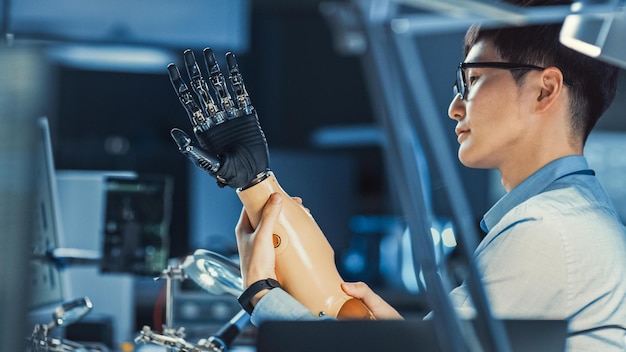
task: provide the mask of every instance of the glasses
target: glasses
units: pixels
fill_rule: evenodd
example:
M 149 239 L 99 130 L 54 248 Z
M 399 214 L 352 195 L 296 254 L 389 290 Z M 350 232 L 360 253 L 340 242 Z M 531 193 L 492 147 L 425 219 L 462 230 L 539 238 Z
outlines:
M 472 62 L 468 63 L 460 63 L 457 69 L 456 81 L 453 87 L 454 96 L 459 94 L 461 100 L 464 100 L 469 89 L 467 85 L 465 73 L 465 69 L 470 68 L 493 68 L 511 70 L 544 70 L 545 68 L 537 66 L 505 62 Z

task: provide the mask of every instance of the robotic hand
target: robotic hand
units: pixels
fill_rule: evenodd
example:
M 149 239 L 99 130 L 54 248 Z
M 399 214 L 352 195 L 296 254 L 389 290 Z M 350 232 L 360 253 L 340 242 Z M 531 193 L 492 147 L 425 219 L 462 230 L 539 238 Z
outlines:
M 282 287 L 317 316 L 329 315 L 341 319 L 373 319 L 372 313 L 359 301 L 348 296 L 341 289 L 342 280 L 334 263 L 334 251 L 315 221 L 308 212 L 282 189 L 270 169 L 267 143 L 256 114 L 244 85 L 233 53 L 226 54 L 230 84 L 235 99 L 232 98 L 211 49 L 205 49 L 203 53 L 216 99 L 214 100 L 191 50 L 185 50 L 184 57 L 190 83 L 196 96 L 188 89 L 174 63 L 168 66 L 170 79 L 191 121 L 194 133 L 202 148 L 194 147 L 190 137 L 180 129 L 173 129 L 171 133 L 179 148 L 192 162 L 215 177 L 219 186 L 229 186 L 235 188 L 253 227 L 258 226 L 264 205 L 272 193 L 280 193 L 284 200 L 281 215 L 274 229 L 273 239 L 276 256 L 276 275 Z
M 238 189 L 245 189 L 267 178 L 269 170 L 269 154 L 265 136 L 259 124 L 257 114 L 247 93 L 234 53 L 226 53 L 230 85 L 234 94 L 233 99 L 212 50 L 206 47 L 203 53 L 214 95 L 218 98 L 214 100 L 192 51 L 188 49 L 183 53 L 186 68 L 195 97 L 183 80 L 177 67 L 173 64 L 168 65 L 169 76 L 181 102 L 188 114 L 194 133 L 202 148 L 194 146 L 190 137 L 177 127 L 170 132 L 181 152 L 195 164 L 215 177 L 220 187 L 228 186 Z

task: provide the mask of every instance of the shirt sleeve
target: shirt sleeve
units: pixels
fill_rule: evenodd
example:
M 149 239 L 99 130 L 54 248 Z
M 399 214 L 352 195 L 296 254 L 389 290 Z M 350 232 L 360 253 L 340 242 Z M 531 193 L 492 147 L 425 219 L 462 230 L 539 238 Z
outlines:
M 306 320 L 327 319 L 334 320 L 335 318 L 329 316 L 317 317 L 298 301 L 281 288 L 273 288 L 259 300 L 254 309 L 251 316 L 251 321 L 256 327 L 265 321 L 272 320 Z

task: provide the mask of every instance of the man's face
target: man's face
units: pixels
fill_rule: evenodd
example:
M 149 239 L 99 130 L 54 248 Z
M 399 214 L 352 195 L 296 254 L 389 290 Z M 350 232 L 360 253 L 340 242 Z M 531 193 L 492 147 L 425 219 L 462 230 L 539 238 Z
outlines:
M 499 169 L 521 157 L 528 157 L 529 150 L 527 129 L 528 119 L 528 112 L 524 110 L 523 100 L 529 98 L 528 92 L 524 93 L 524 86 L 518 86 L 509 70 L 493 68 L 466 68 L 465 75 L 468 88 L 463 101 L 458 94 L 450 104 L 448 113 L 451 118 L 457 121 L 456 131 L 460 145 L 458 153 L 459 160 L 466 166 L 476 168 L 494 168 Z M 472 47 L 464 62 L 498 62 L 503 61 L 498 57 L 492 43 L 481 41 Z

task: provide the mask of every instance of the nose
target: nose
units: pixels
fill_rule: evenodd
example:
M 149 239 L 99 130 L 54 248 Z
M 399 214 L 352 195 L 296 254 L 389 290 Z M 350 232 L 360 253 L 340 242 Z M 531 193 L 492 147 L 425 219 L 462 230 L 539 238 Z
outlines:
M 460 94 L 456 94 L 450 103 L 448 110 L 448 116 L 452 119 L 458 121 L 462 120 L 465 116 L 465 101 L 460 99 Z

